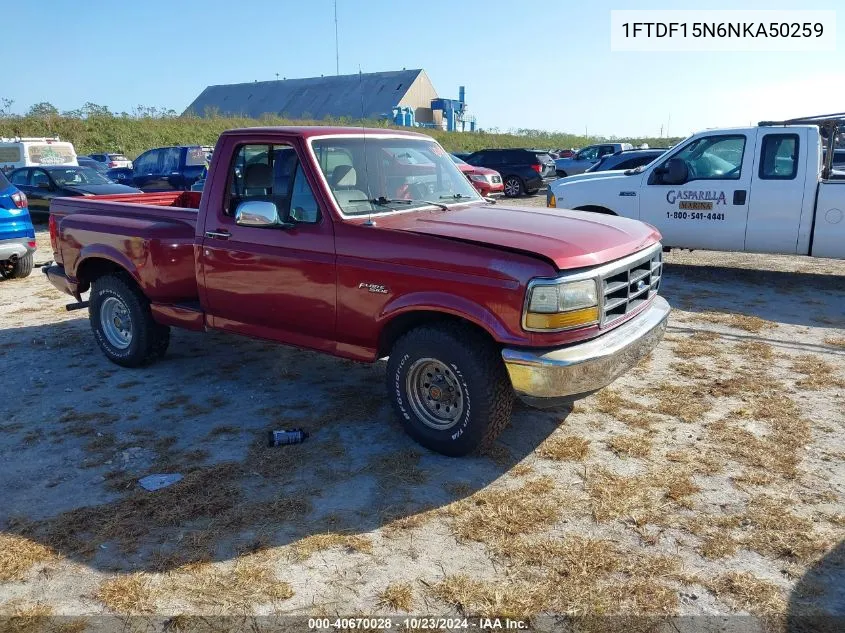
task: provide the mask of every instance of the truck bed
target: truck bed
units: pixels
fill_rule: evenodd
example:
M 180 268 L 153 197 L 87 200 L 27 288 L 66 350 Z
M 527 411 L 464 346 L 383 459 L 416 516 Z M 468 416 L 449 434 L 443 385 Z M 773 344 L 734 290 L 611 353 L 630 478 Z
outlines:
M 194 254 L 197 213 L 201 196 L 200 192 L 163 192 L 157 193 L 58 198 L 52 202 L 50 223 L 55 262 L 64 267 L 64 272 L 72 283 L 80 282 L 79 292 L 87 290 L 86 278 L 90 277 L 91 267 L 116 265 L 130 272 L 153 303 L 192 303 L 198 301 Z

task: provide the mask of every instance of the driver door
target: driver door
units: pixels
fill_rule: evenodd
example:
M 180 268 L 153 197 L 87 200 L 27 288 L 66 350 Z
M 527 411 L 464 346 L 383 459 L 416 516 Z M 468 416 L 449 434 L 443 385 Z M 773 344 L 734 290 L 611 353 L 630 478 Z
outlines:
M 696 138 L 658 163 L 645 178 L 640 197 L 640 219 L 658 228 L 662 234 L 664 246 L 713 249 L 723 251 L 744 250 L 754 155 L 755 139 L 744 133 L 731 134 L 716 134 Z M 687 164 L 688 175 L 684 183 L 665 185 L 659 173 L 669 160 L 674 158 L 681 159 Z

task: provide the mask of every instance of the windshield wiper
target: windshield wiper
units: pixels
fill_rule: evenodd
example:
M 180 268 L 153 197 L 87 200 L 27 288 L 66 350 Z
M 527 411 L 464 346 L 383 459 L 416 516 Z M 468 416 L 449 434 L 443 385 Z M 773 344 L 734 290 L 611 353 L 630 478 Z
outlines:
M 438 207 L 444 210 L 448 210 L 447 206 L 441 203 L 424 200 L 404 199 L 388 199 L 383 196 L 377 198 L 354 200 L 350 200 L 347 202 L 354 203 L 367 202 L 379 206 L 389 207 L 393 204 L 426 204 Z

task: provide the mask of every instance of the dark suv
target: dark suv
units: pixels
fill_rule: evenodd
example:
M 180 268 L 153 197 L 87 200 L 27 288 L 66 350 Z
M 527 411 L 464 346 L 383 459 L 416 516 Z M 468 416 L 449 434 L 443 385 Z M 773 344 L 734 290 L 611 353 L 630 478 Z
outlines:
M 146 192 L 181 190 L 186 192 L 203 175 L 213 148 L 202 146 L 176 146 L 148 150 L 135 159 L 134 166 L 133 183 L 128 183 Z
M 666 152 L 667 150 L 663 148 L 651 148 L 649 149 L 643 149 L 625 150 L 617 152 L 613 154 L 603 156 L 599 161 L 586 170 L 586 173 L 598 171 L 621 170 L 628 170 L 643 166 L 648 164 Z
M 511 197 L 534 194 L 545 184 L 555 178 L 555 168 L 554 161 L 548 153 L 537 150 L 521 149 L 485 149 L 474 153 L 463 160 L 471 165 L 493 169 L 501 174 L 504 185 L 504 192 L 506 196 Z

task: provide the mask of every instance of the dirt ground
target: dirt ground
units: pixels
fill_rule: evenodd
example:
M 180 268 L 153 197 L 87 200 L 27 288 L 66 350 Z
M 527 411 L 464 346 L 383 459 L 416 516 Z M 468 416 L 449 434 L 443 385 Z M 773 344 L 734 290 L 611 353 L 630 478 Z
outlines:
M 0 394 L 0 615 L 195 614 L 235 613 L 316 615 L 421 614 L 534 617 L 544 614 L 599 615 L 845 614 L 845 261 L 684 251 L 668 254 L 662 293 L 674 307 L 666 339 L 649 359 L 609 388 L 576 403 L 572 411 L 541 412 L 520 406 L 494 448 L 484 455 L 455 460 L 427 452 L 412 442 L 393 419 L 384 391 L 383 364 L 368 366 L 237 337 L 175 331 L 167 358 L 148 368 L 129 370 L 110 364 L 95 346 L 85 311 L 65 312 L 66 300 L 37 271 L 25 280 L 0 282 L 0 357 L 6 369 Z M 312 436 L 300 446 L 265 448 L 268 429 L 304 427 Z M 136 484 L 146 473 L 183 473 L 180 483 L 150 494 Z M 39 228 L 40 259 L 50 252 L 43 226 Z

